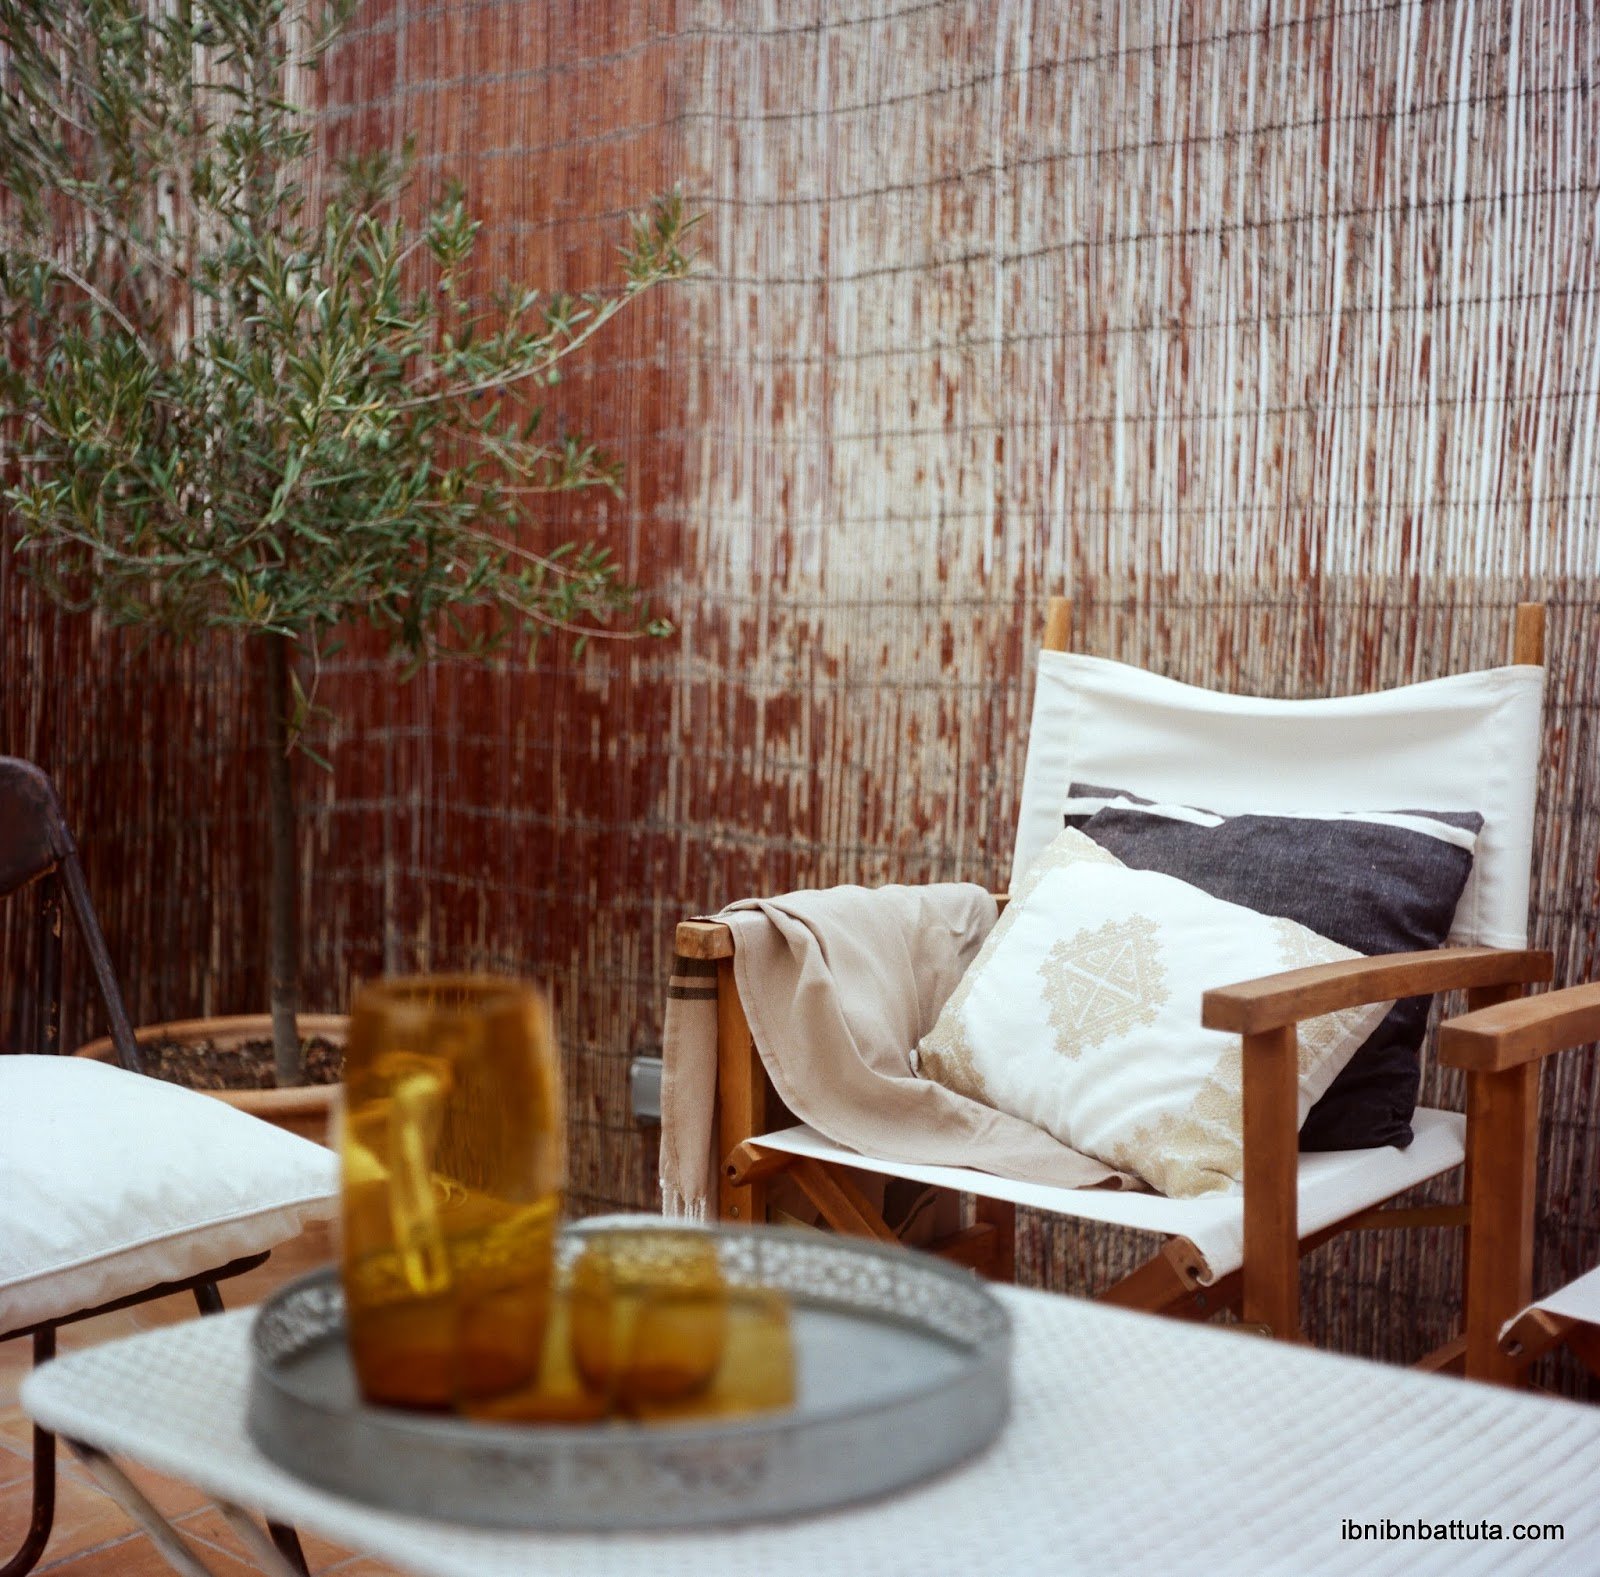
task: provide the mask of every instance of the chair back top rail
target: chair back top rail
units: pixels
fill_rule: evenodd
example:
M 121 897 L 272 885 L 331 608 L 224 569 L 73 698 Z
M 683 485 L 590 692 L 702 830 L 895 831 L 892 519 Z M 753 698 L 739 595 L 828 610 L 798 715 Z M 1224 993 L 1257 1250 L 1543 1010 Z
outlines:
M 1185 684 L 1131 666 L 1070 651 L 1071 604 L 1055 597 L 1047 609 L 1045 646 L 1040 655 L 1010 887 L 1062 827 L 1062 807 L 1072 781 L 1111 786 L 1154 800 L 1174 801 L 1223 813 L 1298 814 L 1416 810 L 1477 811 L 1485 821 L 1450 940 L 1459 945 L 1525 947 L 1534 808 L 1541 741 L 1544 607 L 1518 605 L 1511 664 L 1353 696 L 1288 699 L 1236 695 Z

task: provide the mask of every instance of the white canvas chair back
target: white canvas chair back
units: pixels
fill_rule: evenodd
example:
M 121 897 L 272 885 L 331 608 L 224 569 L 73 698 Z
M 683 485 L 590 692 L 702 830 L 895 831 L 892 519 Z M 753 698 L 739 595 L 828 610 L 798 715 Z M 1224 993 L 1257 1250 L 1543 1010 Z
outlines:
M 1456 912 L 1452 943 L 1517 948 L 1525 946 L 1544 669 L 1523 665 L 1494 668 L 1352 697 L 1284 700 L 1226 694 L 1190 686 L 1129 666 L 1081 654 L 1041 651 L 1011 879 L 1013 891 L 1033 859 L 1062 828 L 1062 806 L 1072 781 L 1116 787 L 1144 797 L 1204 807 L 1221 813 L 1317 813 L 1416 809 L 1477 811 L 1485 818 L 1471 875 Z

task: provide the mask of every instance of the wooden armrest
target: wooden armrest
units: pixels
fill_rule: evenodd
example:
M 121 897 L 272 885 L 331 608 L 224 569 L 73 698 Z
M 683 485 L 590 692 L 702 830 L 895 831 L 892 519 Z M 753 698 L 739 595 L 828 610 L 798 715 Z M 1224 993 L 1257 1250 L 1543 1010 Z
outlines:
M 1472 947 L 1358 958 L 1295 970 L 1206 991 L 1202 1000 L 1202 1023 L 1208 1028 L 1250 1034 L 1281 1028 L 1321 1015 L 1361 1005 L 1457 989 L 1548 982 L 1554 970 L 1549 952 Z
M 705 920 L 689 920 L 678 923 L 675 933 L 675 949 L 678 955 L 698 959 L 711 960 L 732 957 L 734 950 L 732 933 L 729 927 L 721 922 Z
M 1474 1071 L 1503 1071 L 1600 1038 L 1600 983 L 1590 983 L 1525 999 L 1517 999 L 1455 1017 L 1441 1026 L 1437 1057 L 1442 1064 Z

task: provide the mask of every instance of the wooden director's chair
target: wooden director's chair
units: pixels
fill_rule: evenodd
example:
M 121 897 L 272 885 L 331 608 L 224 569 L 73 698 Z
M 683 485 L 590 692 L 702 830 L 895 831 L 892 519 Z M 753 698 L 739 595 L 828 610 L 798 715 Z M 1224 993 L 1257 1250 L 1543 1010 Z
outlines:
M 962 1167 L 915 1165 L 858 1154 L 793 1121 L 768 1082 L 735 986 L 732 931 L 715 920 L 685 920 L 675 931 L 678 954 L 716 962 L 718 1041 L 716 1152 L 721 1161 L 717 1207 L 723 1220 L 766 1221 L 769 1187 L 780 1174 L 801 1190 L 825 1222 L 840 1231 L 892 1241 L 894 1234 L 851 1176 L 866 1172 L 949 1189 L 975 1200 L 969 1226 L 928 1247 L 1000 1279 L 1013 1275 L 1015 1210 L 1018 1205 L 1160 1234 L 1166 1239 L 1156 1255 L 1098 1295 L 1108 1303 L 1196 1320 L 1230 1309 L 1264 1333 L 1299 1340 L 1299 1258 L 1346 1231 L 1468 1225 L 1467 1204 L 1381 1209 L 1385 1202 L 1464 1162 L 1467 1124 L 1460 1114 L 1419 1108 L 1411 1147 L 1299 1154 L 1296 1091 L 1297 1024 L 1354 1005 L 1464 989 L 1470 1009 L 1487 1008 L 1551 978 L 1551 956 L 1524 948 L 1542 673 L 1544 607 L 1525 603 L 1516 609 L 1514 667 L 1408 687 L 1425 709 L 1475 685 L 1518 692 L 1514 714 L 1471 726 L 1448 761 L 1417 773 L 1416 730 L 1390 750 L 1394 760 L 1363 757 L 1359 773 L 1350 772 L 1350 712 L 1370 699 L 1272 702 L 1223 697 L 1069 651 L 1071 604 L 1058 597 L 1050 602 L 1031 727 L 1012 885 L 1061 824 L 1060 806 L 1072 778 L 1223 811 L 1389 810 L 1410 806 L 1481 810 L 1487 825 L 1451 942 L 1482 942 L 1461 920 L 1496 893 L 1495 945 L 1451 945 L 1433 952 L 1359 958 L 1218 987 L 1204 995 L 1203 1024 L 1243 1037 L 1243 1191 L 1184 1200 L 1131 1191 L 1056 1188 L 1020 1183 Z M 1162 739 L 1186 727 L 1181 760 L 1153 768 L 1149 749 L 1130 772 L 1092 742 L 1123 729 L 1121 715 L 1098 732 L 1083 723 L 1084 689 L 1131 676 L 1168 706 Z M 1269 726 L 1290 727 L 1304 781 L 1267 804 L 1250 799 L 1262 785 L 1241 786 L 1236 736 L 1216 721 L 1230 707 L 1267 715 Z M 1513 785 L 1515 804 L 1495 828 L 1498 789 L 1471 779 L 1478 762 Z M 1423 1361 L 1431 1368 L 1460 1368 L 1468 1339 L 1463 1336 Z M 1474 1305 L 1476 1340 L 1509 1310 L 1482 1297 Z M 1496 1110 L 1497 1095 L 1479 1080 L 1468 1109 L 1474 1122 Z M 1474 1154 L 1477 1170 L 1506 1156 L 1498 1139 Z M 1326 783 L 1342 779 L 1345 803 L 1330 803 Z M 1051 730 L 1058 718 L 1072 715 L 1081 726 Z
M 1471 1253 L 1468 1271 L 1466 1372 L 1470 1377 L 1519 1385 L 1534 1362 L 1563 1343 L 1596 1378 L 1600 1378 L 1600 1266 L 1535 1302 L 1532 1291 L 1540 1064 L 1546 1056 L 1600 1040 L 1600 982 L 1470 1011 L 1441 1025 L 1438 1053 L 1441 1063 L 1467 1070 L 1475 1137 L 1468 1165 Z

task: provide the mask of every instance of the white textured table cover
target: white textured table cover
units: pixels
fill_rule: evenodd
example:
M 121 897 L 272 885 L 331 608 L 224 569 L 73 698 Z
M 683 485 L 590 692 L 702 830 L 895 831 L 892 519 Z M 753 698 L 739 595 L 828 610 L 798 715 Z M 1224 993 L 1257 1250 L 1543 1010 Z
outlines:
M 830 1515 L 724 1531 L 593 1536 L 490 1533 L 379 1512 L 330 1496 L 271 1465 L 244 1433 L 250 1312 L 219 1316 L 117 1341 L 51 1362 L 25 1383 L 22 1405 L 45 1426 L 428 1577 L 582 1574 L 586 1577 L 814 1577 L 818 1573 L 1027 1577 L 1047 1573 L 1582 1572 L 1600 1571 L 1600 1502 L 1593 1485 L 1600 1454 L 1600 1410 L 1399 1370 L 1045 1294 L 1001 1289 L 1017 1320 L 1015 1415 L 998 1443 L 975 1463 L 911 1492 Z M 1344 1520 L 1498 1525 L 1504 1539 L 1346 1540 Z M 1563 1538 L 1518 1544 L 1514 1525 L 1559 1522 Z

